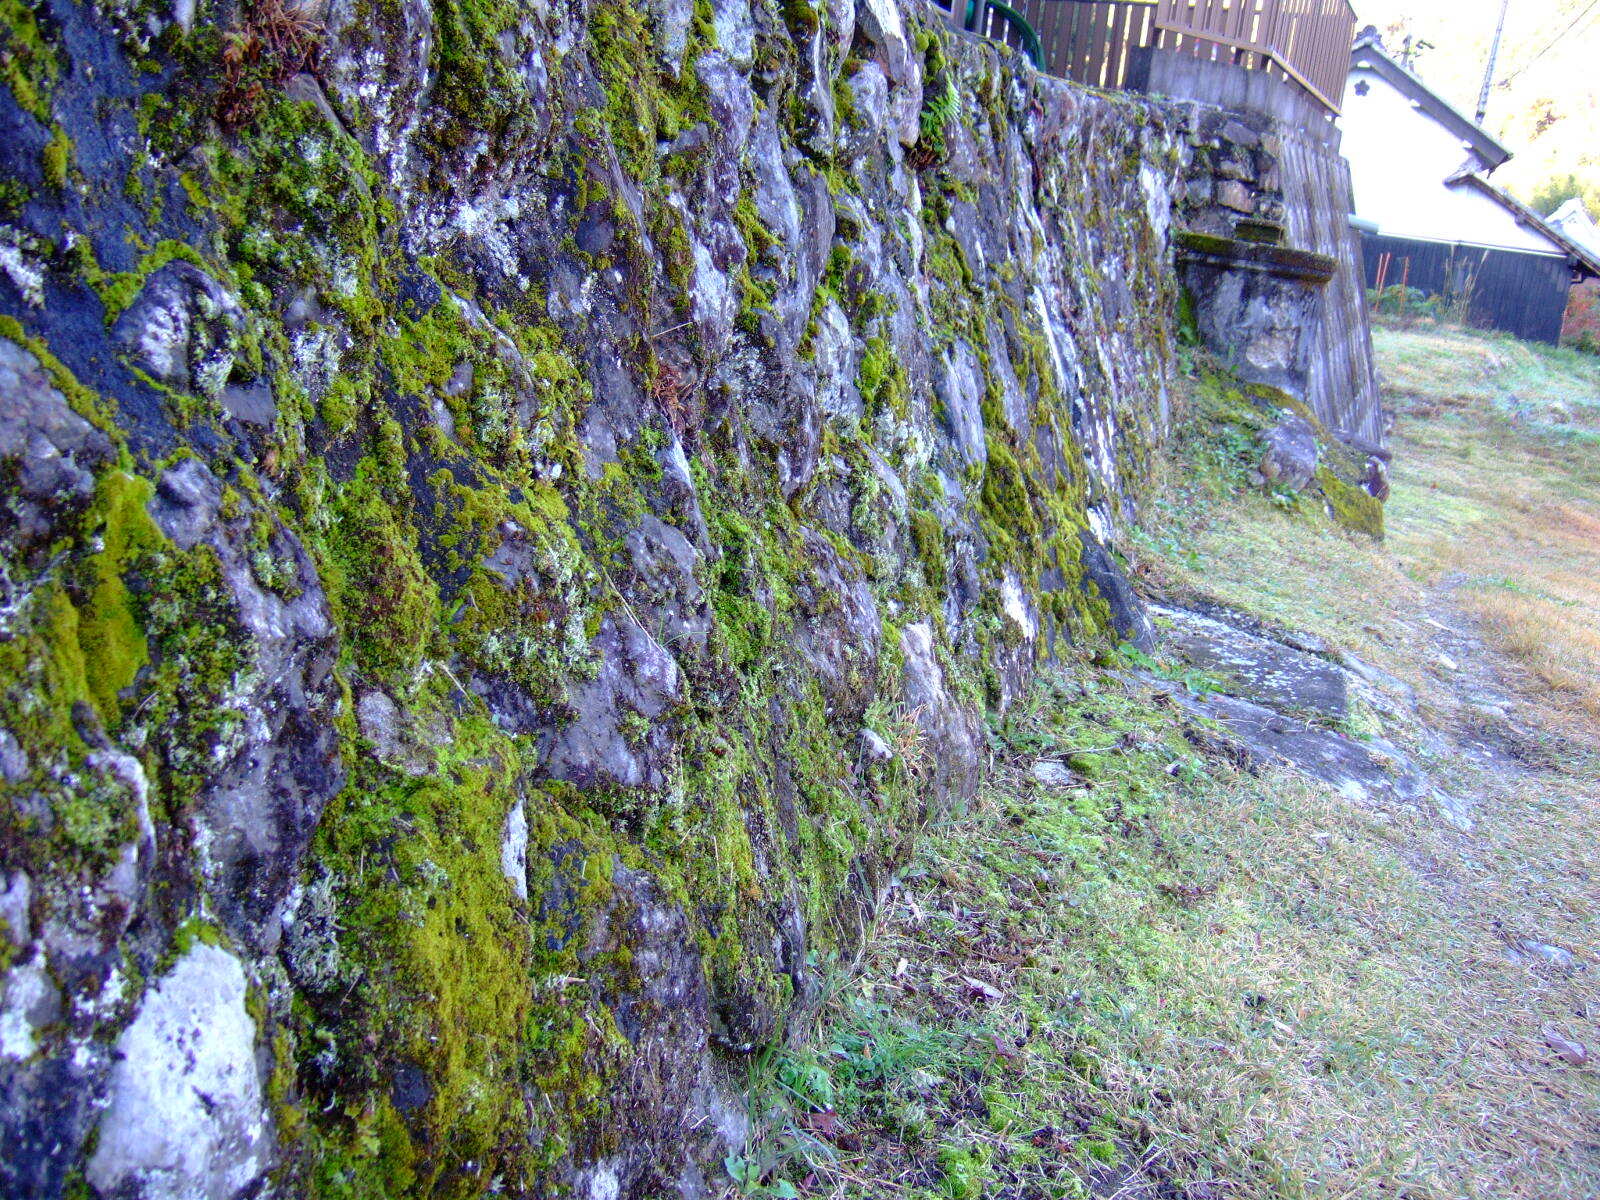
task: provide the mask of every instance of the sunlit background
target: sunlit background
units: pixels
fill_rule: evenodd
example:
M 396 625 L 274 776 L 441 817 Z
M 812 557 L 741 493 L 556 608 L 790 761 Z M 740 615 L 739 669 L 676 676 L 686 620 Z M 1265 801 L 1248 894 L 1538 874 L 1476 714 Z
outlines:
M 1513 0 L 1508 7 L 1483 125 L 1513 152 L 1514 157 L 1494 173 L 1494 182 L 1531 202 L 1550 182 L 1576 175 L 1592 214 L 1600 218 L 1600 0 Z M 1372 24 L 1383 34 L 1386 47 L 1398 58 L 1407 35 L 1423 44 L 1411 63 L 1414 72 L 1469 118 L 1475 113 L 1501 0 L 1354 0 L 1359 27 Z

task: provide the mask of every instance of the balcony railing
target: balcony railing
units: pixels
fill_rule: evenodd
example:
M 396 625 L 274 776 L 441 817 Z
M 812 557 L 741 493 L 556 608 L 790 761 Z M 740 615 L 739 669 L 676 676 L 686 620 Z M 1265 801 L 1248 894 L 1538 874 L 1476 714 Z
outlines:
M 1356 18 L 1349 0 L 1005 0 L 932 0 L 955 24 L 1025 50 L 1048 72 L 1095 86 L 1113 88 L 1125 85 L 1132 51 L 1149 48 L 1237 64 L 1293 81 L 1330 113 L 1338 113 Z

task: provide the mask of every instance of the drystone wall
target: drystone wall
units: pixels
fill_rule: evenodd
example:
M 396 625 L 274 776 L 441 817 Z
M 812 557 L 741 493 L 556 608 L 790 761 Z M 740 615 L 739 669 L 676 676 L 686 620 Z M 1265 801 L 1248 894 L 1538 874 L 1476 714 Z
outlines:
M 746 1065 L 814 994 L 818 965 L 851 941 L 920 824 L 973 792 L 984 755 L 982 712 L 1010 703 L 1051 648 L 1139 628 L 1112 553 L 1168 417 L 1171 188 L 1188 150 L 1159 107 L 1053 82 L 896 0 L 221 0 L 6 3 L 0 29 L 0 1101 L 0 1193 L 44 1197 L 700 1196 L 720 1190 L 722 1156 L 743 1137 Z
M 1329 258 L 1336 267 L 1325 285 L 1313 320 L 1306 324 L 1305 380 L 1302 397 L 1329 431 L 1358 452 L 1386 458 L 1387 432 L 1373 366 L 1359 235 L 1348 223 L 1353 206 L 1348 165 L 1339 153 L 1337 130 L 1304 111 L 1312 107 L 1288 85 L 1240 67 L 1171 55 L 1154 60 L 1163 72 L 1151 86 L 1192 86 L 1194 93 L 1262 102 L 1255 108 L 1233 108 L 1198 102 L 1169 102 L 1168 117 L 1189 144 L 1184 181 L 1176 206 L 1177 223 L 1195 232 L 1231 238 L 1242 221 L 1280 225 L 1287 248 Z

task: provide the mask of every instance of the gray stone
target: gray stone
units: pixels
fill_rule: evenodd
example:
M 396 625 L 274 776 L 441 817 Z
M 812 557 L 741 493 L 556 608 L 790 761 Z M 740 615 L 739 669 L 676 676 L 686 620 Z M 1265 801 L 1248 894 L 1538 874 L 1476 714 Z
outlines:
M 94 489 L 94 471 L 111 460 L 113 448 L 109 438 L 74 411 L 37 358 L 27 349 L 0 336 L 0 464 L 15 464 L 16 488 L 10 507 L 14 523 L 8 533 L 0 527 L 0 546 L 10 545 L 10 553 L 23 555 L 48 537 L 59 511 L 72 512 L 86 505 Z
M 1263 435 L 1266 448 L 1259 470 L 1268 483 L 1299 492 L 1308 486 L 1314 477 L 1318 463 L 1318 449 L 1315 430 L 1307 419 L 1297 414 L 1291 414 L 1282 418 Z
M 899 5 L 895 0 L 859 0 L 857 7 L 857 20 L 861 33 L 881 50 L 888 78 L 892 84 L 902 84 L 911 80 L 913 69 L 911 51 Z
M 313 564 L 293 534 L 277 524 L 275 546 L 294 578 L 297 591 L 291 599 L 260 585 L 253 568 L 249 521 L 221 517 L 222 485 L 205 465 L 191 457 L 168 469 L 160 478 L 149 510 L 157 525 L 183 550 L 205 543 L 213 550 L 238 615 L 238 632 L 255 665 L 242 693 L 232 697 L 239 720 L 215 748 L 196 814 L 208 847 L 205 864 L 214 903 L 232 935 L 245 944 L 269 950 L 277 944 L 284 901 L 294 883 L 321 809 L 344 783 L 333 722 L 340 696 L 331 672 L 337 652 L 332 623 Z
M 1542 1028 L 1541 1033 L 1546 1043 L 1568 1066 L 1583 1067 L 1593 1062 L 1595 1057 L 1586 1045 L 1567 1036 L 1554 1026 L 1547 1025 Z
M 947 686 L 943 670 L 935 657 L 932 626 L 923 621 L 905 626 L 899 635 L 904 664 L 902 702 L 906 711 L 913 714 L 926 742 L 932 796 L 939 808 L 969 799 L 976 792 L 981 761 L 981 738 L 978 714 L 960 702 Z
M 1144 603 L 1128 582 L 1124 573 L 1110 553 L 1086 528 L 1080 531 L 1081 558 L 1085 582 L 1109 607 L 1113 630 L 1120 639 L 1147 651 L 1155 645 L 1156 634 Z
M 28 775 L 30 767 L 27 755 L 10 731 L 0 727 L 0 778 L 9 783 L 16 784 L 22 782 Z
M 1223 179 L 1216 184 L 1214 193 L 1216 202 L 1231 210 L 1248 215 L 1256 211 L 1255 197 L 1247 185 L 1237 179 Z
M 1077 779 L 1071 770 L 1061 763 L 1050 760 L 1038 760 L 1031 765 L 1030 773 L 1036 782 L 1048 787 L 1061 788 L 1073 786 Z
M 1567 949 L 1534 939 L 1520 939 L 1517 944 L 1520 950 L 1553 966 L 1565 969 L 1573 968 L 1577 962 L 1576 956 Z
M 664 66 L 674 75 L 678 74 L 687 48 L 688 34 L 694 7 L 692 0 L 648 0 L 656 50 Z
M 962 460 L 969 465 L 982 465 L 987 459 L 987 445 L 981 406 L 984 379 L 976 355 L 966 342 L 958 339 L 946 350 L 937 370 L 935 381 L 936 394 L 944 409 L 945 425 Z
M 1341 668 L 1319 657 L 1212 617 L 1180 609 L 1155 607 L 1151 610 L 1159 623 L 1161 644 L 1192 666 L 1221 677 L 1223 686 L 1243 697 L 1278 708 L 1314 712 L 1334 721 L 1349 713 L 1349 683 Z
M 1220 131 L 1219 136 L 1226 142 L 1234 146 L 1250 149 L 1260 145 L 1261 137 L 1253 130 L 1236 119 L 1227 121 Z
M 372 746 L 374 755 L 384 764 L 413 777 L 419 777 L 428 773 L 432 765 L 430 758 L 413 742 L 404 714 L 385 692 L 372 690 L 362 694 L 356 702 L 356 715 L 361 734 Z
M 1214 174 L 1220 180 L 1236 180 L 1248 183 L 1254 179 L 1255 174 L 1253 162 L 1248 154 L 1226 154 L 1215 163 Z
M 529 900 L 526 865 L 529 833 L 525 803 L 520 797 L 507 814 L 500 850 L 501 869 L 518 898 L 523 901 Z
M 128 308 L 116 320 L 112 333 L 118 348 L 160 382 L 181 390 L 195 390 L 214 397 L 221 397 L 240 347 L 244 317 L 238 301 L 208 275 L 187 261 L 176 260 L 153 272 Z
M 817 381 L 817 402 L 822 412 L 829 418 L 842 420 L 847 424 L 860 418 L 864 411 L 861 396 L 855 384 L 856 369 L 853 337 L 846 314 L 837 300 L 829 300 L 818 314 L 814 344 Z
M 40 1030 L 60 1020 L 62 1013 L 61 995 L 46 968 L 43 954 L 37 954 L 30 959 L 14 966 L 0 977 L 0 1059 L 22 1062 L 32 1057 L 39 1049 Z
M 1386 500 L 1390 493 L 1389 469 L 1385 460 L 1376 456 L 1367 458 L 1360 484 L 1368 494 L 1379 500 Z
M 673 714 L 684 701 L 683 679 L 674 658 L 637 621 L 625 614 L 608 613 L 591 647 L 600 664 L 595 678 L 572 686 L 567 697 L 568 720 L 543 738 L 542 770 L 550 777 L 589 787 L 601 785 L 658 790 L 667 785 L 666 765 L 674 739 Z
M 696 659 L 705 653 L 711 622 L 710 608 L 699 578 L 703 557 L 685 533 L 656 517 L 646 515 L 626 536 L 626 549 L 637 583 L 630 593 L 637 602 L 656 614 L 654 636 L 675 655 Z
M 132 1023 L 120 1035 L 94 1154 L 87 1163 L 87 1178 L 99 1193 L 149 1200 L 233 1200 L 273 1166 L 275 1147 L 255 1044 L 256 1028 L 246 1009 L 247 985 L 239 960 L 219 948 L 198 942 L 147 992 Z
M 256 380 L 246 385 L 230 385 L 224 388 L 220 398 L 224 410 L 229 416 L 246 424 L 268 429 L 272 428 L 276 419 L 276 402 L 269 382 L 265 380 Z
M 1364 806 L 1412 804 L 1429 791 L 1426 777 L 1396 748 L 1384 742 L 1360 742 L 1252 702 L 1223 694 L 1196 696 L 1176 689 L 1171 696 L 1185 710 L 1223 725 L 1249 760 L 1260 765 L 1285 765 L 1331 786 L 1345 799 Z

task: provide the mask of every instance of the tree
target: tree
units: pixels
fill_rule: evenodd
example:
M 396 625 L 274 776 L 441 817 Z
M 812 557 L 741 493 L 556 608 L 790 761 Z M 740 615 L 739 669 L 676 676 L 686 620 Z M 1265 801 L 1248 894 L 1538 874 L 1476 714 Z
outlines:
M 1593 184 L 1579 179 L 1575 174 L 1569 173 L 1561 177 L 1552 176 L 1535 188 L 1529 199 L 1529 205 L 1534 211 L 1547 216 L 1567 201 L 1575 197 L 1581 198 L 1591 217 L 1600 210 L 1600 189 Z

